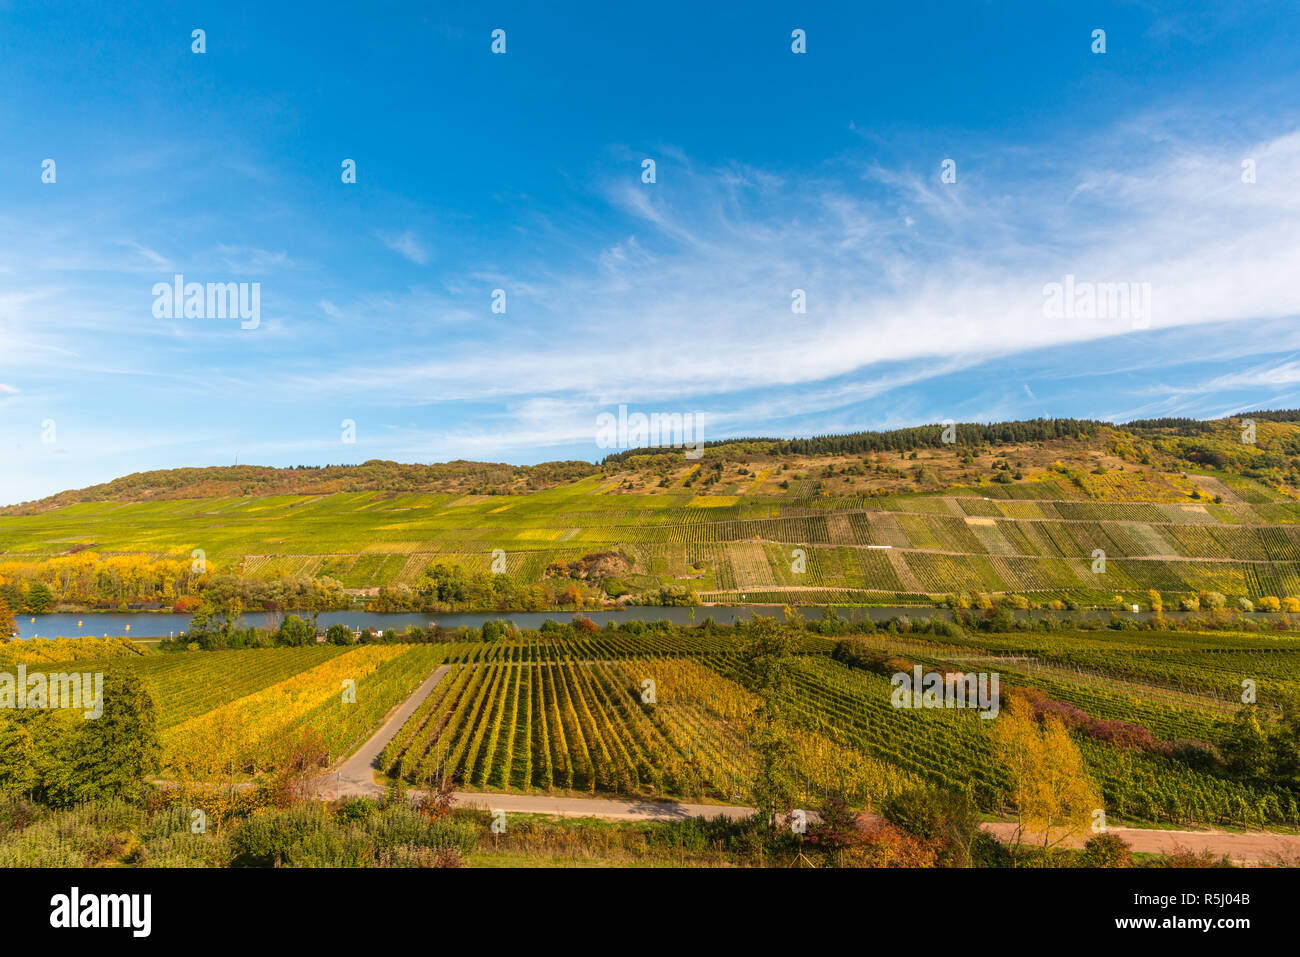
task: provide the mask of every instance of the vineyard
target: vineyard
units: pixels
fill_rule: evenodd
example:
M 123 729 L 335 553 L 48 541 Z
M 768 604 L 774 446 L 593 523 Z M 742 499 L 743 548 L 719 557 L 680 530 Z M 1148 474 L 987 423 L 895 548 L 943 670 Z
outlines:
M 163 732 L 164 764 L 193 779 L 202 780 L 232 766 L 251 771 L 273 767 L 282 757 L 282 745 L 304 732 L 312 734 L 331 756 L 346 753 L 358 746 L 391 708 L 407 698 L 443 655 L 437 646 L 413 645 L 363 646 L 330 658 L 306 670 L 174 725 Z M 345 688 L 350 685 L 355 691 L 351 696 Z
M 72 657 L 29 659 L 28 671 L 58 671 L 74 661 L 76 671 L 127 669 L 143 678 L 157 706 L 165 774 L 210 781 L 237 772 L 241 777 L 278 767 L 290 747 L 307 735 L 329 755 L 340 756 L 353 750 L 394 706 L 404 700 L 446 655 L 445 645 L 383 645 L 352 648 L 322 645 L 302 648 L 275 648 L 183 654 L 151 654 L 102 658 Z M 87 651 L 98 651 L 103 639 L 80 639 Z M 355 688 L 350 700 L 344 700 L 345 681 Z M 14 644 L 34 647 L 55 642 L 33 641 Z
M 512 640 L 287 648 L 144 654 L 119 641 L 17 643 L 27 669 L 55 671 L 74 661 L 78 670 L 127 669 L 143 678 L 157 704 L 165 777 L 194 781 L 244 779 L 277 769 L 307 737 L 334 762 L 353 752 L 435 669 L 446 668 L 430 693 L 385 744 L 376 772 L 420 787 L 444 781 L 469 790 L 680 798 L 727 803 L 751 802 L 757 762 L 752 717 L 756 704 L 742 655 L 743 629 L 648 627 L 636 622 L 585 633 L 570 627 L 520 632 Z M 1082 716 L 1074 735 L 1110 814 L 1123 821 L 1250 827 L 1300 824 L 1297 794 L 1284 783 L 1243 779 L 1178 759 L 1174 744 L 1220 747 L 1246 682 L 1253 686 L 1264 714 L 1277 714 L 1282 700 L 1300 694 L 1300 638 L 1292 633 L 1125 631 L 987 633 L 946 628 L 940 634 L 896 624 L 887 630 L 854 624 L 855 641 L 897 661 L 998 673 L 1003 695 L 1032 692 Z M 850 666 L 831 656 L 838 642 L 810 627 L 795 634 L 794 683 L 785 693 L 786 723 L 800 798 L 812 807 L 834 793 L 868 808 L 919 782 L 962 790 L 990 814 L 1005 806 L 1007 781 L 990 754 L 989 722 L 971 709 L 897 709 L 888 677 Z
M 679 635 L 634 638 L 611 631 L 581 641 L 541 640 L 453 647 L 451 670 L 383 752 L 380 770 L 418 785 L 446 779 L 468 789 L 673 796 L 729 802 L 748 800 L 755 759 L 747 720 L 757 700 L 747 691 L 735 639 Z M 1096 718 L 1140 729 L 1157 741 L 1218 741 L 1245 676 L 1257 681 L 1262 702 L 1300 691 L 1300 641 L 1293 636 L 1157 634 L 1138 638 L 1102 633 L 1095 635 L 970 635 L 956 639 L 890 633 L 868 638 L 886 652 L 929 664 L 994 659 L 1004 689 L 1033 688 Z M 847 668 L 828 657 L 829 640 L 810 635 L 803 642 L 790 706 L 800 788 L 810 801 L 838 792 L 868 806 L 917 781 L 964 790 L 989 810 L 1000 807 L 1007 782 L 990 758 L 987 722 L 972 711 L 895 709 L 886 678 Z M 1300 824 L 1296 795 L 1284 786 L 1245 782 L 1191 768 L 1163 751 L 1124 746 L 1080 736 L 1084 759 L 1115 816 L 1139 821 L 1250 826 Z
M 470 787 L 687 796 L 733 801 L 748 800 L 755 762 L 745 723 L 756 702 L 743 688 L 700 663 L 688 659 L 628 658 L 615 661 L 523 661 L 461 667 L 445 679 L 380 758 L 383 770 L 419 783 L 449 778 Z M 802 728 L 795 730 L 800 773 L 811 793 L 827 793 L 832 787 L 860 802 L 873 803 L 914 781 L 910 775 L 836 743 L 824 734 Z M 653 682 L 655 703 L 642 701 L 647 682 Z
M 914 595 L 924 600 L 960 590 L 1072 597 L 1086 603 L 1154 589 L 1169 597 L 1205 590 L 1252 599 L 1300 595 L 1300 504 L 1243 478 L 1200 480 L 1222 492 L 1219 502 L 1200 497 L 1195 482 L 1172 474 L 1159 483 L 1147 473 L 1086 474 L 1069 483 L 1053 478 L 908 494 L 820 497 L 798 493 L 804 482 L 777 488 L 770 477 L 736 484 L 740 493 L 703 495 L 679 486 L 630 491 L 597 475 L 520 496 L 382 492 L 85 504 L 32 514 L 0 516 L 0 581 L 46 582 L 57 599 L 173 599 L 196 588 L 188 556 L 197 548 L 216 569 L 262 580 L 327 580 L 344 589 L 415 588 L 434 564 L 458 566 L 468 573 L 503 573 L 519 587 L 536 586 L 557 568 L 601 552 L 616 552 L 632 563 L 617 583 L 635 593 L 669 585 L 697 591 L 707 602 L 744 603 L 775 594 L 792 603 L 888 604 Z M 1093 570 L 1097 554 L 1106 556 L 1105 570 Z

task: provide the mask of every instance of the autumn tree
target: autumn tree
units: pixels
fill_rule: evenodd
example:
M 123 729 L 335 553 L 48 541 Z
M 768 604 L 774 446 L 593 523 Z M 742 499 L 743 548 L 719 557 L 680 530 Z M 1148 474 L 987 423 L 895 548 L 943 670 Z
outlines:
M 7 641 L 16 634 L 17 628 L 13 614 L 7 603 L 0 596 L 0 642 Z
M 203 603 L 193 616 L 188 631 L 189 638 L 206 650 L 226 648 L 244 607 L 237 583 L 234 579 L 222 576 L 216 579 L 203 593 Z
M 0 795 L 11 796 L 32 794 L 39 780 L 33 735 L 31 712 L 7 709 L 0 709 Z
M 1029 836 L 1041 840 L 1040 850 L 1044 852 L 1085 830 L 1091 822 L 1093 811 L 1102 805 L 1094 784 L 1087 773 L 1080 752 L 1059 717 L 1047 713 L 1039 723 L 1030 700 L 1016 694 L 1010 698 L 994 721 L 990 734 L 993 757 L 1005 770 L 1009 783 L 1009 797 L 1018 817 L 1013 843 L 1017 850 Z
M 346 625 L 340 624 L 335 624 L 330 626 L 326 631 L 326 640 L 329 644 L 336 645 L 349 645 L 353 643 L 353 632 Z

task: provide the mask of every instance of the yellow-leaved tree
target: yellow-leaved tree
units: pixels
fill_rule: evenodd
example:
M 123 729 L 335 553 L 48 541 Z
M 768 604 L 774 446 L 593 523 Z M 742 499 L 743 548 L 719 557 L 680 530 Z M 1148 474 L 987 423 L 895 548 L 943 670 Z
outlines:
M 13 614 L 5 602 L 3 598 L 0 598 L 0 643 L 9 641 L 16 632 L 16 626 Z
M 1048 713 L 1040 723 L 1029 700 L 1014 694 L 1004 705 L 991 730 L 992 753 L 1008 775 L 1011 801 L 1017 814 L 1013 843 L 1017 851 L 1026 840 L 1033 840 L 1043 852 L 1087 830 L 1101 802 L 1096 786 L 1087 773 L 1079 750 L 1059 717 Z

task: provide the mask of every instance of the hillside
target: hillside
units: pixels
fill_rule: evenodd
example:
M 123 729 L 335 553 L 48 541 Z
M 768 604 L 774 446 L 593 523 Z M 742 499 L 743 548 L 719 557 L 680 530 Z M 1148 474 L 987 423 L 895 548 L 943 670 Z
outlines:
M 190 469 L 140 474 L 0 514 L 0 596 L 16 607 L 34 608 L 28 591 L 38 582 L 49 588 L 49 604 L 109 607 L 144 601 L 169 603 L 202 589 L 212 574 L 235 575 L 253 601 L 292 602 L 307 587 L 374 591 L 386 608 L 549 607 L 563 591 L 578 604 L 675 588 L 707 602 L 882 603 L 936 599 L 955 592 L 1023 595 L 1032 602 L 1141 600 L 1153 589 L 1170 599 L 1203 591 L 1252 600 L 1300 595 L 1300 415 L 1252 412 L 1255 442 L 1244 442 L 1242 419 L 1211 421 L 1160 420 L 1119 426 L 1063 420 L 955 427 L 954 443 L 944 443 L 941 426 L 805 440 L 750 439 L 710 445 L 700 461 L 675 453 L 626 452 L 601 463 L 551 463 L 531 468 L 459 462 L 424 467 L 382 462 L 314 469 Z M 203 571 L 191 567 L 195 549 L 203 553 Z
M 277 468 L 250 465 L 160 470 L 133 474 L 87 488 L 62 492 L 41 500 L 0 508 L 0 515 L 29 514 L 86 502 L 134 502 L 235 496 L 314 495 L 363 491 L 404 491 L 459 492 L 478 494 L 516 494 L 549 487 L 592 474 L 596 467 L 586 462 L 551 462 L 528 466 L 463 461 L 424 465 L 371 460 L 359 465 L 306 466 Z

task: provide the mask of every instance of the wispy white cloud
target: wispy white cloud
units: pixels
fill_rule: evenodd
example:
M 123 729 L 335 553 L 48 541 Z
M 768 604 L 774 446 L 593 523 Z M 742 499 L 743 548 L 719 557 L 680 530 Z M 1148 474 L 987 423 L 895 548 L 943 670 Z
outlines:
M 137 242 L 128 240 L 121 244 L 132 249 L 144 259 L 161 268 L 168 269 L 172 267 L 171 261 L 166 257 L 156 251 Z
M 222 244 L 217 247 L 220 259 L 231 272 L 237 274 L 263 274 L 291 269 L 298 265 L 288 256 L 286 251 L 272 251 L 254 247 Z
M 968 366 L 987 357 L 1133 335 L 1132 321 L 1044 318 L 1043 285 L 1072 274 L 1080 281 L 1151 283 L 1155 306 L 1149 324 L 1155 330 L 1228 320 L 1246 322 L 1300 313 L 1300 246 L 1293 225 L 1300 201 L 1288 186 L 1300 175 L 1300 134 L 1289 132 L 1268 140 L 1219 148 L 1165 140 L 1160 148 L 1060 160 L 1048 171 L 996 193 L 949 187 L 916 174 L 865 169 L 863 190 L 854 192 L 841 181 L 786 181 L 723 169 L 676 172 L 676 187 L 636 184 L 607 192 L 626 233 L 563 273 L 540 267 L 523 268 L 528 295 L 511 290 L 511 303 L 532 309 L 528 323 L 508 315 L 481 327 L 477 337 L 411 363 L 358 354 L 355 366 L 327 382 L 289 380 L 287 389 L 346 388 L 382 375 L 399 401 L 486 399 L 577 391 L 592 400 L 667 401 L 677 397 L 720 397 L 763 388 L 817 384 L 897 362 L 928 363 L 934 374 L 951 363 Z M 1252 154 L 1269 173 L 1250 186 L 1239 181 L 1238 157 Z M 790 311 L 794 289 L 806 291 L 807 313 Z M 907 205 L 916 224 L 910 228 L 896 215 L 899 204 Z M 456 308 L 433 297 L 419 313 Z M 410 307 L 410 295 L 389 302 L 395 310 Z M 1084 201 L 1073 188 L 1084 180 L 1091 184 Z
M 420 238 L 412 231 L 408 230 L 397 234 L 388 234 L 380 233 L 379 236 L 384 245 L 418 265 L 426 265 L 430 259 L 430 255 Z
M 1262 323 L 1300 314 L 1300 238 L 1293 227 L 1300 213 L 1300 132 L 1282 125 L 1270 135 L 1206 138 L 1138 116 L 1086 140 L 1032 154 L 962 156 L 956 185 L 940 183 L 937 167 L 840 157 L 811 172 L 700 164 L 670 150 L 660 151 L 659 183 L 643 185 L 635 175 L 599 184 L 571 208 L 527 210 L 518 225 L 536 254 L 508 253 L 430 274 L 423 285 L 396 286 L 379 258 L 361 262 L 349 236 L 252 237 L 237 243 L 176 243 L 118 224 L 100 234 L 139 238 L 103 244 L 57 224 L 24 231 L 0 219 L 6 269 L 0 291 L 0 375 L 21 385 L 34 410 L 57 400 L 58 384 L 80 376 L 105 395 L 115 377 L 138 400 L 175 396 L 216 399 L 250 395 L 280 410 L 359 407 L 392 428 L 363 429 L 358 444 L 379 455 L 484 455 L 591 443 L 595 414 L 623 404 L 705 414 L 711 433 L 863 428 L 863 404 L 872 403 L 872 426 L 1019 409 L 1051 403 L 1053 386 L 1035 369 L 987 384 L 979 371 L 1003 357 L 1053 355 L 1058 383 L 1129 371 L 1146 383 L 1140 401 L 1098 399 L 1099 414 L 1202 403 L 1193 392 L 1258 388 L 1265 399 L 1300 384 L 1300 361 L 1278 353 L 1300 347 L 1300 336 L 1259 332 Z M 154 322 L 149 310 L 148 286 L 175 263 L 197 279 L 200 268 L 254 274 L 263 282 L 263 324 L 241 336 L 233 324 Z M 1069 274 L 1081 281 L 1151 283 L 1154 305 L 1147 332 L 1123 321 L 1045 319 L 1042 287 Z M 265 416 L 247 449 L 326 454 L 334 439 L 301 436 L 300 415 Z M 386 248 L 421 266 L 434 257 L 413 229 L 376 235 Z M 1192 356 L 1250 365 L 1241 371 L 1170 372 Z M 1144 348 L 1142 337 L 1182 331 L 1190 344 L 1173 354 Z M 509 295 L 506 315 L 490 312 L 490 291 L 499 286 Z M 1255 159 L 1257 182 L 1241 182 L 1241 159 Z M 791 311 L 793 290 L 806 294 L 807 312 Z M 346 266 L 320 267 L 337 252 Z

